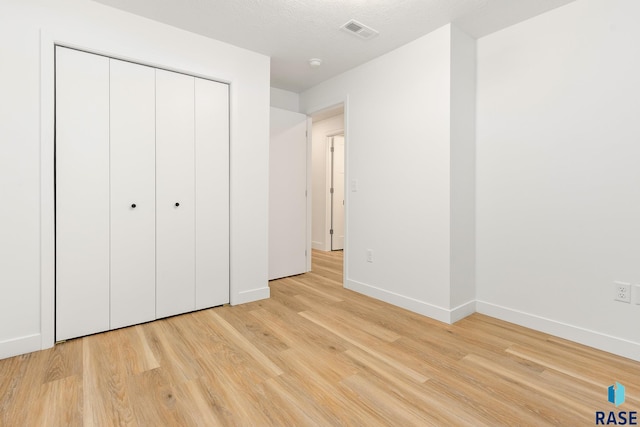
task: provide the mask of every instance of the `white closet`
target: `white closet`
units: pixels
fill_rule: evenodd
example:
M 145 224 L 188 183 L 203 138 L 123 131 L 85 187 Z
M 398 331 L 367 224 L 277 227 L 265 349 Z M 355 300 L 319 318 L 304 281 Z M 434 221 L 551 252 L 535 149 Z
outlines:
M 56 340 L 62 340 L 135 324 L 229 302 L 229 92 L 226 84 L 61 47 L 56 47 Z

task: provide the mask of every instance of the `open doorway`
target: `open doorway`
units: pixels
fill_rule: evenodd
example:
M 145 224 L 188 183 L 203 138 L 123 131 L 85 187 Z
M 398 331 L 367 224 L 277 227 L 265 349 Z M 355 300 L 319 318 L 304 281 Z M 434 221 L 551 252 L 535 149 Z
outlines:
M 346 239 L 346 201 L 345 197 L 346 155 L 345 145 L 349 143 L 345 139 L 344 104 L 339 104 L 311 114 L 312 122 L 311 185 L 312 194 L 311 207 L 311 240 L 313 249 L 326 252 L 345 249 Z

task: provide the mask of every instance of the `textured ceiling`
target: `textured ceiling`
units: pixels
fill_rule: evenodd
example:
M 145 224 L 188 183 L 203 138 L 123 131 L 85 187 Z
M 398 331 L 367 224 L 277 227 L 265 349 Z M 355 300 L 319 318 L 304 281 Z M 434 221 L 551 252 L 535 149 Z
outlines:
M 562 5 L 574 0 L 93 0 L 101 3 L 199 34 L 267 55 L 271 57 L 271 84 L 275 87 L 296 92 L 300 92 L 334 76 L 394 49 L 451 22 L 476 38 L 483 36 Z M 379 36 L 369 40 L 364 40 L 339 30 L 340 26 L 351 19 L 355 19 L 379 31 Z M 312 70 L 307 63 L 309 58 L 320 58 L 324 61 L 321 67 Z

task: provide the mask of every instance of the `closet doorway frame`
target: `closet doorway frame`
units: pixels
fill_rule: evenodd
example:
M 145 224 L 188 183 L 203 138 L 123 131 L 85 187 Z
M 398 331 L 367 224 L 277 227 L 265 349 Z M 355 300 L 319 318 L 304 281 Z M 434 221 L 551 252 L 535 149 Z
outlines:
M 343 288 L 347 288 L 346 284 L 349 279 L 349 261 L 349 237 L 348 228 L 350 189 L 349 183 L 351 182 L 350 170 L 347 166 L 349 163 L 349 136 L 350 132 L 349 127 L 349 110 L 350 104 L 349 102 L 350 96 L 348 93 L 343 96 L 332 98 L 321 104 L 311 106 L 302 112 L 311 118 L 315 114 L 343 105 L 343 128 L 331 131 L 325 135 L 325 145 L 326 139 L 336 135 L 342 135 L 345 139 L 345 149 L 344 153 L 345 173 L 344 179 L 345 183 L 345 191 L 344 195 L 345 199 L 344 222 L 344 234 L 345 238 L 343 252 L 343 273 L 342 284 Z M 309 238 L 311 242 L 311 233 L 312 223 L 309 219 L 308 226 Z M 328 169 L 327 161 L 325 158 L 325 170 Z M 325 176 L 325 185 L 328 185 L 328 181 Z M 309 166 L 309 173 L 311 173 L 311 166 Z M 327 222 L 325 219 L 325 227 L 326 229 Z M 325 206 L 325 212 L 328 207 Z M 326 201 L 326 195 L 324 195 Z
M 230 155 L 234 140 L 233 131 L 233 111 L 235 95 L 234 79 L 204 74 L 194 69 L 172 67 L 165 63 L 159 63 L 141 58 L 132 58 L 118 52 L 122 43 L 99 40 L 87 41 L 87 34 L 71 34 L 67 31 L 61 30 L 53 31 L 43 28 L 40 33 L 40 199 L 40 333 L 28 336 L 22 347 L 46 349 L 55 346 L 55 229 L 56 225 L 55 208 L 55 47 L 59 46 L 94 54 L 214 81 L 229 85 L 229 149 Z M 233 302 L 234 284 L 230 268 L 229 291 L 231 304 Z M 229 182 L 229 222 L 231 225 L 231 172 Z M 230 267 L 231 267 L 231 246 L 232 238 L 230 225 L 229 250 Z M 229 160 L 229 171 L 232 164 Z

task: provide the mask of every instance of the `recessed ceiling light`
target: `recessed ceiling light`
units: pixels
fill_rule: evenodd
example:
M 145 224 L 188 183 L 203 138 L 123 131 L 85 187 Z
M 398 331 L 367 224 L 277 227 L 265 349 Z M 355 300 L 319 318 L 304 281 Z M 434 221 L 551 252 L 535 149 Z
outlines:
M 322 60 L 318 58 L 313 58 L 308 60 L 309 64 L 312 68 L 317 68 L 322 64 Z

